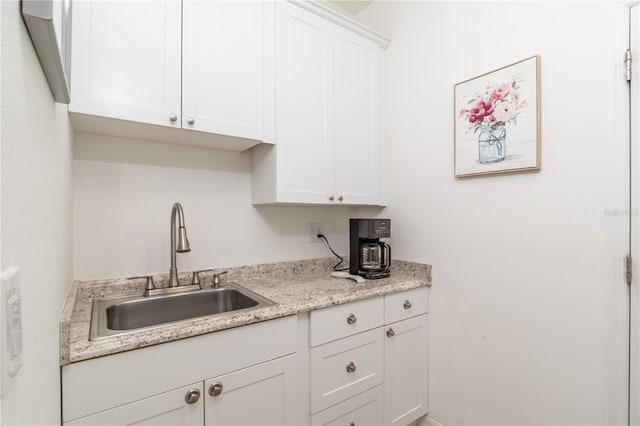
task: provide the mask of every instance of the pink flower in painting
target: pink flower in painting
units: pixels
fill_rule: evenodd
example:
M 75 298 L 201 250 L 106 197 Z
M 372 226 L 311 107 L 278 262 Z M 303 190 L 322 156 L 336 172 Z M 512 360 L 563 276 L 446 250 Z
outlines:
M 488 126 L 494 130 L 499 127 L 509 124 L 516 125 L 518 116 L 522 109 L 527 107 L 527 101 L 521 96 L 520 89 L 524 80 L 519 73 L 514 75 L 510 82 L 496 84 L 489 82 L 485 87 L 484 91 L 478 92 L 467 100 L 466 107 L 459 109 L 459 118 L 465 120 L 469 125 L 469 130 L 476 132 L 483 126 Z
M 508 83 L 504 83 L 494 87 L 491 92 L 491 98 L 495 100 L 501 100 L 507 97 L 509 94 L 511 90 L 512 85 Z
M 475 107 L 471 108 L 469 111 L 469 123 L 482 122 L 485 117 L 490 115 L 494 112 L 494 107 L 492 103 L 488 101 L 486 102 L 481 100 L 476 103 Z
M 515 114 L 515 110 L 511 103 L 504 102 L 499 104 L 496 108 L 494 114 L 496 119 L 500 121 L 506 122 L 514 118 Z

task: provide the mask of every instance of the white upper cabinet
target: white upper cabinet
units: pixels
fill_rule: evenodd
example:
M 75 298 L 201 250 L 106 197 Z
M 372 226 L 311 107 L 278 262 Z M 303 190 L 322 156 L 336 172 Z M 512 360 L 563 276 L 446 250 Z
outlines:
M 262 139 L 263 121 L 263 3 L 259 1 L 203 1 L 185 0 L 183 4 L 183 46 L 182 127 L 190 129 L 258 140 Z
M 299 202 L 322 203 L 327 202 L 327 194 L 333 191 L 334 156 L 333 147 L 333 106 L 334 100 L 333 83 L 333 48 L 334 26 L 332 22 L 283 1 L 277 5 L 276 24 L 276 74 L 277 78 L 276 111 L 276 138 L 280 178 L 278 191 L 288 202 Z
M 275 108 L 276 126 L 276 146 L 258 146 L 253 149 L 253 204 L 287 203 L 351 205 L 382 205 L 381 191 L 384 110 L 382 104 L 383 90 L 384 51 L 389 40 L 315 3 L 314 2 L 276 2 L 276 39 L 275 46 L 276 100 Z
M 69 111 L 164 126 L 180 127 L 180 121 L 170 121 L 171 116 L 180 117 L 181 109 L 181 2 L 174 0 L 148 2 L 136 1 L 81 1 L 73 3 L 72 92 Z
M 380 47 L 370 40 L 340 27 L 336 27 L 335 36 L 335 139 L 334 143 L 335 151 L 335 194 L 350 204 L 378 204 L 380 199 L 381 175 L 380 162 L 381 146 L 380 129 L 382 118 L 380 111 L 381 106 Z
M 72 66 L 72 94 L 69 108 L 75 130 L 241 151 L 263 140 L 264 98 L 264 44 L 270 38 L 263 34 L 266 3 L 261 1 L 236 1 L 153 0 L 149 1 L 83 1 L 74 3 Z

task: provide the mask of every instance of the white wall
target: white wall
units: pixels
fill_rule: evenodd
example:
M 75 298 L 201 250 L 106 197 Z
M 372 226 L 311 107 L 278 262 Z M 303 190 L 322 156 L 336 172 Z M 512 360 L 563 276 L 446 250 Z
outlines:
M 443 424 L 625 424 L 624 331 L 626 285 L 620 273 L 625 242 L 615 212 L 620 205 L 619 186 L 626 166 L 619 154 L 625 142 L 618 115 L 613 113 L 621 98 L 623 51 L 610 50 L 627 27 L 617 19 L 622 5 L 602 2 L 423 2 L 377 1 L 358 15 L 358 20 L 391 37 L 387 73 L 387 137 L 390 154 L 390 206 L 384 213 L 393 219 L 394 256 L 433 264 L 434 281 L 430 298 L 430 417 Z M 535 54 L 542 55 L 542 170 L 538 172 L 459 179 L 453 176 L 453 85 Z M 623 138 L 612 138 L 619 131 Z
M 53 100 L 20 15 L 18 1 L 1 1 L 1 14 L 1 233 L 2 237 L 1 258 L 2 270 L 15 266 L 20 269 L 23 325 L 23 364 L 17 375 L 9 384 L 9 392 L 2 400 L 2 424 L 32 425 L 60 423 L 60 386 L 58 362 L 59 333 L 58 328 L 59 317 L 68 288 L 72 281 L 72 233 L 71 136 L 65 105 L 55 104 Z
M 323 243 L 308 243 L 307 238 L 307 222 L 322 222 L 329 241 L 338 253 L 348 254 L 348 217 L 374 216 L 381 208 L 353 208 L 341 206 L 313 207 L 289 206 L 252 206 L 251 201 L 251 152 L 234 153 L 151 142 L 77 133 L 75 137 L 74 159 L 74 275 L 76 279 L 92 279 L 143 274 L 168 272 L 170 263 L 169 234 L 171 207 L 175 201 L 182 202 L 192 252 L 177 255 L 178 271 L 332 256 Z

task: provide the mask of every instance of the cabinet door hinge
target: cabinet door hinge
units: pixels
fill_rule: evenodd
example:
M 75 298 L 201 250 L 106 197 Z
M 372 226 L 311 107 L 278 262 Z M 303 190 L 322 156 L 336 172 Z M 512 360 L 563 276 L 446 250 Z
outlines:
M 632 62 L 632 58 L 630 49 L 627 49 L 626 52 L 625 59 L 626 75 L 626 79 L 627 81 L 631 81 L 632 71 L 631 72 Z
M 628 284 L 631 284 L 632 280 L 632 257 L 628 256 L 625 259 L 625 267 L 626 271 L 625 272 L 626 280 Z

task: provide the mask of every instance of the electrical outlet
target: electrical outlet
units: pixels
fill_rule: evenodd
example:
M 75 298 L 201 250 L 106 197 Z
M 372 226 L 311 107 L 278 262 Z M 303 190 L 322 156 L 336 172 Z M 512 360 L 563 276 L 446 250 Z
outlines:
M 324 234 L 324 227 L 323 223 L 309 223 L 308 226 L 308 240 L 310 243 L 315 242 L 322 242 L 321 238 L 317 237 L 318 234 Z

